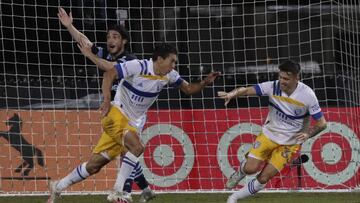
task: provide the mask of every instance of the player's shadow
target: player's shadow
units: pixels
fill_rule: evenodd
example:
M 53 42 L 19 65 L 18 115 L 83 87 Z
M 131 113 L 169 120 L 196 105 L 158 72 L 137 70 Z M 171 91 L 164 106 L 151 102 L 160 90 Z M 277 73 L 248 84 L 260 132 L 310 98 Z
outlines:
M 7 131 L 0 131 L 0 137 L 2 137 L 8 141 L 11 147 L 12 147 L 18 151 L 23 161 L 15 170 L 16 174 L 21 172 L 22 176 L 28 176 L 30 172 L 34 167 L 34 157 L 37 156 L 37 162 L 40 166 L 44 167 L 44 160 L 42 151 L 31 144 L 25 139 L 21 132 L 22 126 L 22 120 L 16 112 L 13 116 L 6 121 L 6 125 L 11 128 Z

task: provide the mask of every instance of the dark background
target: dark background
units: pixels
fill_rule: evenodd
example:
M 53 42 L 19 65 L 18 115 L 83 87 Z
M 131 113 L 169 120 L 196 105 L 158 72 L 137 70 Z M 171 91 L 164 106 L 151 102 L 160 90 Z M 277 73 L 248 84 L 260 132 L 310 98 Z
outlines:
M 116 23 L 124 23 L 130 34 L 130 50 L 140 58 L 149 58 L 156 42 L 170 42 L 179 49 L 179 62 L 177 69 L 186 80 L 193 82 L 198 81 L 212 70 L 222 72 L 223 76 L 215 81 L 214 85 L 208 87 L 200 94 L 190 97 L 181 93 L 176 89 L 170 88 L 163 90 L 153 108 L 163 109 L 186 108 L 224 108 L 223 100 L 215 98 L 217 91 L 229 91 L 236 87 L 253 84 L 277 78 L 276 69 L 264 70 L 258 67 L 275 67 L 284 60 L 291 59 L 303 64 L 302 81 L 314 89 L 322 107 L 341 106 L 359 106 L 360 73 L 359 68 L 359 26 L 360 14 L 358 1 L 313 1 L 309 4 L 302 1 L 235 1 L 226 0 L 220 1 L 199 0 L 191 1 L 146 1 L 136 0 L 126 1 L 92 0 L 64 1 L 46 0 L 1 0 L 0 24 L 0 108 L 98 108 L 101 97 L 99 97 L 101 80 L 97 68 L 83 57 L 72 40 L 70 35 L 57 19 L 57 10 L 59 5 L 73 13 L 75 27 L 85 34 L 98 45 L 105 45 L 107 26 Z M 267 106 L 266 98 L 251 97 L 239 99 L 230 103 L 230 107 Z M 75 106 L 70 103 L 88 95 L 95 95 L 81 103 L 77 102 Z M 127 11 L 127 15 L 123 19 L 117 15 L 117 10 Z

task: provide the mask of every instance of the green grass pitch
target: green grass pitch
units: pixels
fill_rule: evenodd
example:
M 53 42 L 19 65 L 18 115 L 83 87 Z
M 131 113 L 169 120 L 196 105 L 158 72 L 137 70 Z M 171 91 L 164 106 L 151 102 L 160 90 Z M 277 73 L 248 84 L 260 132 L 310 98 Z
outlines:
M 256 203 L 360 203 L 360 193 L 294 193 L 290 192 L 288 193 L 262 193 L 237 202 Z M 156 198 L 149 203 L 226 203 L 226 198 L 231 193 L 198 193 L 194 194 L 158 194 Z M 88 195 L 86 196 L 64 196 L 56 202 L 58 203 L 107 203 L 105 195 Z M 14 197 L 0 197 L 0 203 L 45 203 L 48 197 L 40 196 L 16 196 Z M 137 194 L 133 196 L 134 203 L 136 203 L 139 197 Z

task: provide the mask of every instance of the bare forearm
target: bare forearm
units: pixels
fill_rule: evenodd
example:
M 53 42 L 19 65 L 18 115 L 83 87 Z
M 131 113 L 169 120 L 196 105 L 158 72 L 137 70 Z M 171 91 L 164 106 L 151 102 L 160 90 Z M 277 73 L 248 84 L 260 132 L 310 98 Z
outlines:
M 192 95 L 197 93 L 204 89 L 206 86 L 206 85 L 205 81 L 200 81 L 202 82 L 194 83 L 189 84 L 189 85 L 186 92 L 184 92 L 188 95 Z
M 109 102 L 111 99 L 111 92 L 112 82 L 113 80 L 111 76 L 106 72 L 105 71 L 102 83 L 102 90 L 104 102 Z
M 106 71 L 107 71 L 113 68 L 114 65 L 113 62 L 110 62 L 104 59 L 103 59 L 92 53 L 89 53 L 87 56 L 92 62 L 98 66 L 101 70 Z
M 87 43 L 87 44 L 91 44 L 90 46 L 92 46 L 92 43 L 84 34 L 79 31 L 71 24 L 71 25 L 67 27 L 67 29 L 75 41 L 79 43 L 81 41 L 83 41 Z
M 314 126 L 310 129 L 309 130 L 308 135 L 309 133 L 309 138 L 313 137 L 320 133 L 322 131 L 326 129 L 326 125 L 322 125 L 320 126 L 316 125 Z
M 233 98 L 239 97 L 241 96 L 254 95 L 256 93 L 253 87 L 239 87 L 241 88 L 237 88 L 231 91 L 231 92 L 229 93 L 234 95 Z

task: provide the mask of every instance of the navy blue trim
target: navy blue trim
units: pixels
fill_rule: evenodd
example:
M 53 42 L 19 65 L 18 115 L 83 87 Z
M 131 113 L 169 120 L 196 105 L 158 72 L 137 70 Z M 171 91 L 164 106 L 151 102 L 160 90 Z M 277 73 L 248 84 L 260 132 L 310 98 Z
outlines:
M 281 96 L 280 82 L 278 80 L 277 84 L 276 95 Z
M 147 75 L 148 73 L 148 67 L 147 60 L 143 60 L 143 61 L 145 65 L 145 69 L 144 74 Z
M 124 76 L 121 63 L 117 63 L 115 66 L 116 69 L 118 74 L 118 78 L 119 80 L 124 78 Z
M 255 85 L 254 87 L 256 91 L 256 94 L 259 96 L 263 95 L 262 94 L 262 92 L 259 84 Z
M 134 168 L 136 165 L 137 164 L 126 156 L 124 156 L 122 162 L 125 163 L 126 163 Z
M 181 78 L 177 78 L 179 79 L 174 83 L 170 86 L 177 87 L 182 84 L 182 83 L 184 80 L 184 79 L 180 77 Z
M 273 95 L 276 95 L 276 81 L 274 81 L 273 84 Z
M 147 97 L 154 97 L 159 96 L 157 95 L 161 92 L 154 92 L 156 93 L 148 92 L 144 92 L 139 90 L 135 88 L 129 83 L 126 81 L 125 81 L 122 83 L 124 87 L 125 87 L 132 92 L 140 96 Z
M 285 114 L 284 111 L 281 110 L 280 107 L 279 107 L 274 104 L 270 102 L 269 101 L 269 105 L 274 107 L 274 108 L 283 114 L 287 117 L 293 120 L 300 119 L 304 118 L 310 114 L 308 113 L 307 113 L 301 116 L 293 116 Z
M 323 114 L 321 111 L 313 115 L 311 115 L 313 119 L 318 120 L 323 116 Z
M 123 159 L 122 163 L 125 163 L 133 167 L 136 165 L 134 163 L 127 160 Z
M 138 62 L 141 66 L 141 70 L 140 75 L 143 75 L 145 70 L 143 69 L 145 69 L 143 64 L 139 61 Z
M 254 185 L 255 179 L 254 179 L 248 183 L 248 189 L 251 194 L 255 194 L 257 192 L 254 187 Z
M 77 172 L 81 179 L 82 177 L 83 181 L 85 178 L 81 175 L 80 171 L 81 173 L 81 165 L 77 167 Z

